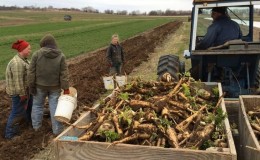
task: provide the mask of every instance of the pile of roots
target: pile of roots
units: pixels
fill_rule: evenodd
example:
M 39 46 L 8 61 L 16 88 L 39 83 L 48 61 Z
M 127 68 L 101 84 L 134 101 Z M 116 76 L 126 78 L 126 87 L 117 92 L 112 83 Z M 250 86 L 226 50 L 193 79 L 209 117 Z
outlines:
M 201 82 L 196 81 L 187 74 L 180 77 L 180 81 L 172 82 L 170 78 L 166 78 L 168 82 L 160 81 L 143 81 L 138 78 L 129 83 L 114 90 L 112 94 L 101 102 L 98 109 L 95 110 L 91 108 L 87 109 L 96 117 L 91 123 L 83 126 L 73 126 L 78 128 L 85 129 L 85 133 L 78 138 L 82 141 L 88 141 L 111 142 L 111 145 L 122 143 L 153 146 L 159 146 L 167 148 L 180 148 L 203 149 L 215 146 L 218 147 L 227 147 L 225 131 L 223 120 L 226 118 L 226 114 L 221 110 L 220 104 L 222 97 L 217 86 L 211 86 Z
M 249 120 L 250 123 L 254 133 L 255 133 L 256 136 L 260 144 L 260 119 L 259 121 L 260 117 L 260 108 L 258 105 L 257 107 L 252 109 L 253 110 L 248 111 L 247 113 Z

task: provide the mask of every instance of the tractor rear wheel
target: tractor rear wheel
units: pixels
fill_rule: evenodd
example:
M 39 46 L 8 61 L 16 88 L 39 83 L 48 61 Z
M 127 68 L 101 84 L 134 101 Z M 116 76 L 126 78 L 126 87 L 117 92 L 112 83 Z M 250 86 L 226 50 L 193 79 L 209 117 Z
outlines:
M 255 84 L 256 88 L 260 91 L 260 63 L 259 63 L 256 71 L 255 80 Z
M 162 77 L 165 73 L 169 73 L 176 81 L 178 81 L 180 76 L 180 73 L 184 73 L 185 71 L 185 65 L 182 61 L 181 63 L 178 56 L 169 54 L 170 55 L 165 55 L 160 57 L 159 60 L 157 68 L 157 71 L 158 79 L 161 79 Z

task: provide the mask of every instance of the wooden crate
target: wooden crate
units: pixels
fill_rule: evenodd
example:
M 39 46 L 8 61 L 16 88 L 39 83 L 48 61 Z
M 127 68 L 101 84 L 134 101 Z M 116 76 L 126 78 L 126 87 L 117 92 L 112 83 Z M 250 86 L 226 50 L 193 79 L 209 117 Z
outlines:
M 239 115 L 239 126 L 240 142 L 242 155 L 242 159 L 245 160 L 260 160 L 260 146 L 258 141 L 253 131 L 248 119 L 246 112 L 252 108 L 256 106 L 260 106 L 260 96 L 258 95 L 243 95 L 239 97 L 240 104 Z
M 146 146 L 125 144 L 119 144 L 110 146 L 111 143 L 100 142 L 86 141 L 77 141 L 76 138 L 73 141 L 73 137 L 77 137 L 84 133 L 84 129 L 80 129 L 69 127 L 63 132 L 54 140 L 55 146 L 56 159 L 61 160 L 81 159 L 102 160 L 117 160 L 126 159 L 161 160 L 165 159 L 180 160 L 180 159 L 185 160 L 236 160 L 237 156 L 235 147 L 228 119 L 224 120 L 227 137 L 228 144 L 229 148 L 224 148 L 222 152 L 215 150 L 201 150 L 183 149 L 167 148 Z M 94 117 L 91 113 L 87 112 L 77 120 L 74 124 L 77 125 L 81 125 L 90 123 Z M 222 95 L 222 88 L 220 83 L 205 83 L 205 89 L 208 88 L 218 87 L 219 89 L 220 95 Z M 223 99 L 221 103 L 221 106 L 224 112 L 226 112 L 225 104 Z M 95 104 L 94 108 L 98 108 L 99 106 Z M 67 139 L 63 138 L 67 136 Z
M 238 128 L 239 123 L 238 118 L 239 106 L 240 106 L 239 102 L 239 98 L 225 98 L 225 105 L 228 117 L 228 119 L 231 127 L 233 125 L 232 129 L 231 130 L 234 141 L 235 146 L 236 148 L 238 160 L 244 160 L 239 157 L 241 157 L 240 144 L 240 140 Z

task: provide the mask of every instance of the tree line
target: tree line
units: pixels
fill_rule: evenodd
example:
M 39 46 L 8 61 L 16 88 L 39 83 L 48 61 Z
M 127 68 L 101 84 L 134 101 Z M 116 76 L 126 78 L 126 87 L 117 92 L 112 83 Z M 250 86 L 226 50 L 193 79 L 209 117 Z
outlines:
M 126 15 L 133 15 L 133 16 L 137 15 L 141 15 L 160 16 L 165 16 L 184 15 L 190 15 L 191 13 L 191 11 L 185 11 L 181 10 L 175 11 L 177 10 L 172 10 L 168 9 L 164 11 L 162 10 L 154 10 L 147 12 L 142 12 L 138 10 L 131 11 L 123 10 L 116 10 L 107 9 L 102 12 L 101 12 L 97 9 L 94 8 L 90 6 L 82 8 L 83 9 L 73 8 L 54 8 L 53 6 L 43 7 L 32 6 L 34 5 L 30 6 L 26 6 L 22 7 L 16 6 L 0 6 L 0 11 L 3 10 L 23 10 L 21 9 L 29 10 L 35 10 L 46 11 L 50 10 L 69 11 L 80 11 L 90 13 L 103 13 L 107 14 Z

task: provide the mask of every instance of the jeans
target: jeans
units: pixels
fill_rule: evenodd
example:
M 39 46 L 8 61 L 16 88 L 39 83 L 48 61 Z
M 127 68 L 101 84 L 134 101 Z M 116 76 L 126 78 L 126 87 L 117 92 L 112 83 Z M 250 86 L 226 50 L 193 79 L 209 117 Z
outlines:
M 48 90 L 37 88 L 36 94 L 33 98 L 32 115 L 32 125 L 35 130 L 39 129 L 42 125 L 43 116 L 44 110 L 44 105 L 46 97 L 48 96 L 49 106 L 51 118 L 53 135 L 54 134 L 57 135 L 63 131 L 63 124 L 55 120 L 54 115 L 57 107 L 58 101 L 58 99 L 60 95 L 61 90 L 60 89 L 56 90 Z
M 32 100 L 32 96 L 29 97 L 28 100 L 22 101 L 21 103 L 20 98 L 20 96 L 18 95 L 13 95 L 12 97 L 11 95 L 12 103 L 12 109 L 7 122 L 5 133 L 5 138 L 10 139 L 19 134 L 19 123 L 23 121 L 21 120 L 25 120 L 28 123 L 32 122 L 31 121 L 31 116 Z
M 111 66 L 110 69 L 109 75 L 115 75 L 113 74 L 121 75 L 122 64 L 120 63 L 118 64 L 113 64 L 112 68 Z

